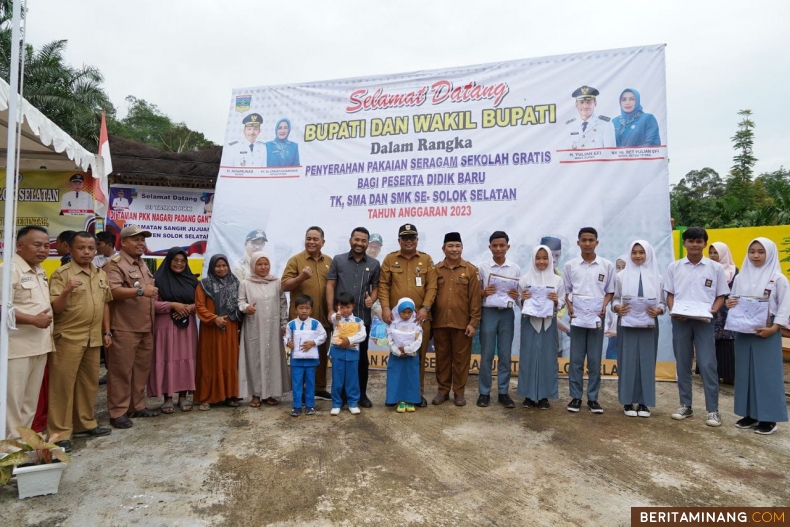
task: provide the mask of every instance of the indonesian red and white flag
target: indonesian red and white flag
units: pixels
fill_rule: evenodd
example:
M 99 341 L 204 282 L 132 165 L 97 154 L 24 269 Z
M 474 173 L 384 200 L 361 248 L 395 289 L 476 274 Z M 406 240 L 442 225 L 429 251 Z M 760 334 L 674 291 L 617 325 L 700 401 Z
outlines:
M 103 160 L 103 171 L 95 175 L 98 183 L 94 191 L 94 197 L 96 201 L 96 213 L 104 218 L 107 213 L 109 205 L 108 200 L 109 193 L 108 182 L 108 177 L 112 170 L 112 166 L 106 121 L 106 112 L 103 111 L 102 116 L 98 150 L 98 154 Z

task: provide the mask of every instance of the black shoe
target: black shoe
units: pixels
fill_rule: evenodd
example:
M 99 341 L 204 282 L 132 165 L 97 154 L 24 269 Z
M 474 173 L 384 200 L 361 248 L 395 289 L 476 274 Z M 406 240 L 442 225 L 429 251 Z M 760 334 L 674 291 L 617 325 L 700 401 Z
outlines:
M 758 425 L 758 420 L 752 418 L 747 416 L 739 420 L 735 424 L 735 426 L 740 429 L 747 429 L 756 428 Z
M 147 408 L 143 408 L 145 409 L 132 411 L 127 413 L 128 417 L 133 418 L 147 418 L 156 417 L 160 415 L 160 411 L 158 410 Z
M 329 392 L 325 391 L 316 391 L 315 394 L 315 398 L 321 400 L 326 400 L 331 401 L 331 395 Z
M 538 409 L 545 410 L 549 409 L 550 408 L 550 404 L 548 400 L 549 399 L 543 398 L 538 403 Z
M 535 401 L 531 399 L 527 398 L 525 398 L 522 404 L 523 409 L 524 408 L 534 408 L 536 405 Z
M 580 411 L 581 405 L 582 403 L 581 399 L 574 398 L 571 401 L 567 406 L 567 411 L 576 413 Z
M 73 434 L 76 435 L 87 435 L 93 437 L 99 437 L 103 436 L 110 435 L 112 431 L 110 428 L 96 427 L 96 428 Z
M 385 403 L 385 407 L 393 407 L 398 406 L 398 403 Z
M 777 424 L 774 422 L 760 422 L 755 429 L 755 433 L 763 435 L 769 435 L 773 433 L 777 430 Z
M 371 408 L 373 405 L 371 400 L 366 396 L 362 396 L 359 401 L 358 406 L 362 407 L 363 408 Z
M 490 395 L 488 394 L 480 394 L 477 400 L 476 405 L 479 407 L 488 407 L 490 403 Z
M 498 397 L 498 402 L 504 407 L 509 409 L 515 407 L 514 401 L 512 399 L 508 394 L 499 394 Z
M 107 383 L 107 375 L 106 375 L 99 377 L 98 384 L 101 385 L 106 385 Z
M 293 417 L 299 417 L 302 413 L 302 409 L 300 408 L 292 408 L 290 415 Z
M 592 413 L 601 414 L 604 412 L 603 408 L 601 407 L 597 401 L 589 401 L 588 399 L 587 405 L 588 407 Z
M 117 418 L 109 418 L 110 425 L 116 428 L 121 429 L 127 429 L 132 427 L 133 423 L 125 414 Z
M 60 441 L 57 441 L 55 444 L 59 447 L 63 448 L 66 453 L 71 452 L 73 448 L 72 442 L 69 440 L 64 440 Z
M 421 408 L 426 408 L 428 407 L 428 403 L 425 397 L 423 396 L 422 395 L 421 400 L 418 406 Z

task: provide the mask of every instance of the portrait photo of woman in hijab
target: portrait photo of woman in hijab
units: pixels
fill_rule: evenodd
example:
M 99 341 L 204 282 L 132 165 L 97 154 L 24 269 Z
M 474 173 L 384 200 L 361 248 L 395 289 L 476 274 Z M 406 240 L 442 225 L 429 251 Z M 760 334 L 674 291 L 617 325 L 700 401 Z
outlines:
M 267 156 L 267 167 L 281 167 L 300 166 L 298 147 L 297 143 L 287 140 L 292 129 L 290 120 L 286 118 L 281 118 L 277 123 L 275 127 L 275 136 L 274 140 L 266 142 Z
M 658 124 L 656 118 L 651 114 L 644 112 L 641 105 L 641 95 L 637 90 L 628 88 L 621 93 L 619 101 L 621 110 L 620 115 L 612 119 L 617 147 L 661 146 L 661 143 Z

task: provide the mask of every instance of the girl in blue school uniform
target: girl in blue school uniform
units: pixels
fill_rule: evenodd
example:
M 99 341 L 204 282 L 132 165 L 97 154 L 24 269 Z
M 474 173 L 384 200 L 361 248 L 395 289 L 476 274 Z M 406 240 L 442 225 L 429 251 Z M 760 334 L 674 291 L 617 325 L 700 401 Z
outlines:
M 414 302 L 408 298 L 401 298 L 393 311 L 393 321 L 387 328 L 390 352 L 387 369 L 386 396 L 385 402 L 388 406 L 397 404 L 397 413 L 414 412 L 421 399 L 421 392 L 419 380 L 420 357 L 419 353 L 423 336 L 422 326 L 416 321 L 415 306 Z
M 775 242 L 759 236 L 751 242 L 740 273 L 735 277 L 730 298 L 725 302 L 729 310 L 738 305 L 738 296 L 751 296 L 762 297 L 768 294 L 770 322 L 753 333 L 734 332 L 735 342 L 735 414 L 744 417 L 735 424 L 740 429 L 753 429 L 756 433 L 764 435 L 772 434 L 777 428 L 777 422 L 788 422 L 788 416 L 784 389 L 781 326 L 786 325 L 790 314 L 790 284 L 781 271 Z

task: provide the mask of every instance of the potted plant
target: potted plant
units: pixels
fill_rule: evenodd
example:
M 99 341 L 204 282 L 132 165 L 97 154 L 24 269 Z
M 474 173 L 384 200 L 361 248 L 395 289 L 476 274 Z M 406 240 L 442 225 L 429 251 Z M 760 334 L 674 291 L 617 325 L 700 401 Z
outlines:
M 10 480 L 12 473 L 17 476 L 17 482 L 19 498 L 23 498 L 57 493 L 62 472 L 66 465 L 71 462 L 70 456 L 54 443 L 59 436 L 55 435 L 50 437 L 45 434 L 39 434 L 28 428 L 20 427 L 16 429 L 22 439 L 0 441 L 0 451 L 5 454 L 0 460 L 0 484 L 5 484 Z

